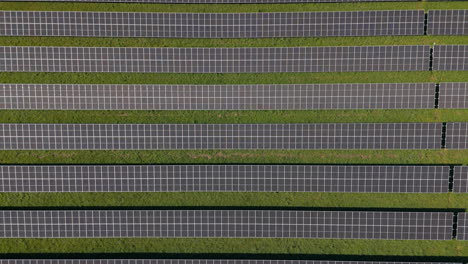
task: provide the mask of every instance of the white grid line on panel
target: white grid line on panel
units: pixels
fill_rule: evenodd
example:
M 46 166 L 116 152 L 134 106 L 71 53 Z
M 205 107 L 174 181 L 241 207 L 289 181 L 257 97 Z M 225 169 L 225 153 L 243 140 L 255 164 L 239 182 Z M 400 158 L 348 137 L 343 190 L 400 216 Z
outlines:
M 314 109 L 425 109 L 434 108 L 435 90 L 435 83 L 376 83 L 374 84 L 302 84 L 280 85 L 113 85 L 85 84 L 81 85 L 59 84 L 0 84 L 0 109 L 75 110 L 256 110 L 279 109 L 287 110 Z M 441 97 L 445 96 L 441 87 Z
M 437 149 L 441 148 L 442 136 L 442 124 L 438 123 L 356 123 L 320 124 L 315 124 L 0 124 L 0 149 L 6 150 L 13 149 L 162 149 Z
M 439 108 L 460 108 L 458 109 L 468 108 L 468 83 L 464 83 L 458 82 L 460 83 L 440 83 L 439 96 Z
M 67 47 L 30 47 L 2 46 L 0 50 L 0 71 L 5 72 L 134 72 L 173 73 L 206 73 L 289 72 L 352 72 L 375 71 L 425 71 L 429 69 L 429 46 L 366 46 L 344 47 L 299 47 L 277 48 L 133 48 Z
M 428 35 L 468 35 L 468 10 L 428 10 Z
M 468 45 L 435 45 L 433 55 L 433 69 L 436 71 L 464 71 L 468 70 Z
M 468 123 L 447 123 L 446 141 L 446 145 L 445 143 L 447 149 L 468 149 Z
M 452 240 L 452 231 L 453 213 L 449 212 L 375 212 L 353 211 L 324 211 L 220 210 L 153 210 L 131 211 L 88 211 L 0 211 L 0 237 L 102 237 L 256 237 L 289 238 L 381 239 L 414 240 Z
M 351 192 L 428 193 L 447 193 L 449 188 L 449 166 L 362 166 L 296 165 L 169 165 L 135 166 L 0 166 L 0 192 L 198 192 Z
M 464 213 L 458 213 L 457 226 L 457 240 L 468 240 L 468 220 L 467 213 L 463 212 Z
M 468 166 L 455 166 L 454 168 L 453 183 L 453 192 L 460 193 L 468 193 Z

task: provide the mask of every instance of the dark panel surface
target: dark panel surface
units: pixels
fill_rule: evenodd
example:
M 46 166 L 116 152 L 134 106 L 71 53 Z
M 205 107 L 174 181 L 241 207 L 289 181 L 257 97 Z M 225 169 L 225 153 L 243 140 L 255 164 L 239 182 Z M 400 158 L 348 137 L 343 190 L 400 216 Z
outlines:
M 460 108 L 458 109 L 468 108 L 468 83 L 440 83 L 439 96 L 439 108 Z
M 428 10 L 428 35 L 468 35 L 468 10 Z
M 213 210 L 150 210 L 127 211 L 103 210 L 83 211 L 0 211 L 0 237 L 8 238 L 13 237 L 63 238 L 70 237 L 235 237 L 308 238 L 367 239 L 428 240 L 450 240 L 452 236 L 452 230 L 453 212 L 394 212 L 332 211 L 307 211 Z
M 329 124 L 0 124 L 0 149 L 42 149 L 46 150 L 75 149 L 245 149 L 437 149 L 441 148 L 442 134 L 442 124 L 438 123 L 342 123 L 334 124 Z
M 447 123 L 446 142 L 446 148 L 449 149 L 468 149 L 468 123 Z
M 375 192 L 398 193 L 444 193 L 448 192 L 450 166 L 364 166 L 286 165 L 159 165 L 157 166 L 0 166 L 0 192 Z
M 276 37 L 315 37 L 338 36 L 375 36 L 398 35 L 424 35 L 424 10 L 393 10 L 390 11 L 318 12 L 282 13 L 138 13 L 74 12 L 0 11 L 0 35 L 7 36 L 67 36 L 90 37 L 142 37 L 177 38 L 253 38 Z
M 429 69 L 429 46 L 371 46 L 341 47 L 299 47 L 277 48 L 104 48 L 82 47 L 5 47 L 0 47 L 0 71 L 7 72 L 143 72 L 166 73 L 220 73 L 313 72 L 349 72 L 372 71 L 424 71 Z
M 358 261 L 327 261 L 319 260 L 321 261 L 309 260 L 257 260 L 235 259 L 1 259 L 0 264 L 463 264 L 461 263 L 447 263 L 425 262 L 380 262 Z
M 457 193 L 468 193 L 468 166 L 455 166 L 454 168 L 453 183 L 453 191 Z
M 457 232 L 457 240 L 468 240 L 468 214 L 463 212 L 464 213 L 458 213 Z
M 324 109 L 427 109 L 434 108 L 435 91 L 435 83 L 377 83 L 373 84 L 302 84 L 280 85 L 96 85 L 78 84 L 74 85 L 60 84 L 0 84 L 0 109 L 98 110 L 252 110 L 275 109 L 281 110 Z
M 433 62 L 433 69 L 437 71 L 463 71 L 468 70 L 468 45 L 434 45 Z

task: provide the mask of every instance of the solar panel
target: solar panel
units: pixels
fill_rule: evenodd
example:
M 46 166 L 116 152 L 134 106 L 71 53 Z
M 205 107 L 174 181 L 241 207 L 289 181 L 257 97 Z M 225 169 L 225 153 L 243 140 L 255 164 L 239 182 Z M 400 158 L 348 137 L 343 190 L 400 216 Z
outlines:
M 429 58 L 430 50 L 429 46 L 367 46 L 345 47 L 299 47 L 277 48 L 143 48 L 45 47 L 5 47 L 0 47 L 0 71 L 7 72 L 142 72 L 165 73 L 233 73 L 256 72 L 260 73 L 273 72 L 343 72 L 366 71 L 423 71 L 429 69 Z
M 457 240 L 468 240 L 468 218 L 467 213 L 458 213 L 457 230 Z
M 449 149 L 468 149 L 468 123 L 447 123 L 446 140 L 446 148 Z
M 227 3 L 253 3 L 251 4 L 260 3 L 313 3 L 328 2 L 332 3 L 337 2 L 404 2 L 408 1 L 413 2 L 419 0 L 8 0 L 6 1 L 19 2 L 27 1 L 30 2 L 93 2 L 114 2 L 119 3 L 160 3 L 177 4 L 186 3 L 190 4 L 201 3 L 220 3 L 218 4 Z M 444 1 L 450 1 L 446 0 Z
M 439 96 L 439 108 L 468 108 L 468 83 L 440 83 Z
M 455 166 L 454 168 L 453 181 L 453 191 L 457 193 L 468 193 L 468 166 Z
M 358 166 L 304 165 L 162 165 L 140 166 L 0 166 L 0 192 L 374 192 L 397 193 L 447 193 L 449 188 L 449 166 Z
M 437 71 L 461 71 L 468 70 L 468 45 L 435 45 L 433 55 L 433 69 Z
M 371 239 L 426 240 L 452 240 L 452 232 L 453 212 L 414 212 L 340 211 L 286 211 L 264 210 L 112 210 L 76 210 L 74 211 L 0 211 L 0 238 L 11 238 L 31 237 L 40 238 L 103 237 L 234 237 L 257 238 L 304 238 Z
M 435 98 L 435 83 L 375 83 L 373 84 L 295 84 L 273 85 L 117 85 L 77 84 L 73 85 L 65 84 L 0 84 L 0 109 L 101 110 L 260 110 L 269 109 L 273 110 L 330 109 L 405 109 L 434 108 Z
M 259 260 L 237 259 L 0 259 L 0 264 L 463 264 L 461 263 L 448 263 L 426 262 L 382 262 L 360 261 L 335 261 L 313 260 Z
M 315 37 L 338 36 L 374 36 L 397 35 L 423 35 L 425 15 L 423 10 L 392 10 L 390 11 L 361 11 L 339 12 L 306 12 L 284 13 L 143 13 L 131 12 L 127 13 L 93 12 L 61 12 L 49 11 L 45 12 L 27 11 L 0 11 L 0 35 L 7 36 L 68 36 L 91 37 L 145 37 L 168 38 L 253 38 L 276 37 Z
M 441 148 L 442 136 L 442 124 L 438 123 L 344 123 L 340 124 L 0 124 L 0 150 L 36 150 L 111 149 L 207 149 L 437 149 Z
M 428 15 L 428 25 L 427 27 L 429 35 L 468 35 L 468 10 L 429 10 Z

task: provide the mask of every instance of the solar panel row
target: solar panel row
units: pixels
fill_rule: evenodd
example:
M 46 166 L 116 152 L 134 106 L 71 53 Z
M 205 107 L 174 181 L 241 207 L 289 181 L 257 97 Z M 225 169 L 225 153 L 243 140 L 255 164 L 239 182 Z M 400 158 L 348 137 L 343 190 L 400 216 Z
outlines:
M 455 166 L 453 170 L 454 170 L 453 179 L 453 192 L 460 193 L 468 193 L 468 166 Z
M 458 82 L 460 83 L 440 83 L 439 93 L 439 97 L 438 102 L 439 108 L 468 108 L 468 83 L 464 83 Z
M 361 261 L 346 261 L 302 260 L 259 260 L 237 259 L 0 259 L 0 264 L 463 264 L 461 263 L 449 263 L 427 262 L 383 262 Z
M 5 238 L 33 237 L 40 238 L 93 237 L 220 237 L 281 238 L 328 238 L 351 239 L 387 239 L 410 240 L 452 240 L 453 212 L 392 212 L 362 211 L 290 211 L 268 210 L 116 210 L 76 210 L 74 211 L 0 211 L 0 237 Z
M 457 239 L 460 240 L 468 240 L 468 213 L 458 213 L 457 226 Z
M 468 10 L 429 10 L 428 15 L 428 22 L 427 29 L 429 35 L 468 35 Z
M 374 11 L 275 13 L 139 13 L 133 12 L 125 13 L 93 12 L 66 12 L 0 11 L 0 35 L 7 36 L 63 36 L 96 37 L 149 37 L 172 38 L 252 38 L 275 37 L 314 37 L 337 36 L 374 36 L 397 35 L 423 35 L 425 15 L 423 10 L 394 10 L 390 11 Z
M 433 55 L 433 70 L 440 71 L 464 71 L 468 70 L 468 45 L 435 45 Z
M 435 83 L 376 83 L 372 84 L 332 84 L 268 85 L 98 85 L 78 84 L 74 85 L 60 84 L 0 84 L 0 109 L 42 109 L 65 110 L 244 110 L 281 109 L 285 110 L 318 109 L 403 109 L 434 108 L 435 101 L 436 87 Z M 452 84 L 446 86 L 451 88 L 456 85 L 457 89 L 441 88 L 440 95 L 442 101 L 447 108 L 465 108 L 460 104 L 466 103 L 460 95 L 462 89 L 468 97 L 468 86 L 465 82 L 465 86 Z
M 366 46 L 344 47 L 299 47 L 277 48 L 124 48 L 80 47 L 14 47 L 2 46 L 0 50 L 0 71 L 7 72 L 141 72 L 164 73 L 239 73 L 256 72 L 260 73 L 273 72 L 348 72 L 371 71 L 425 71 L 429 69 L 429 62 L 430 46 Z
M 322 109 L 429 109 L 435 106 L 436 87 L 435 83 L 373 83 L 369 84 L 312 84 L 256 85 L 141 85 L 43 84 L 0 84 L 0 109 L 97 110 L 266 110 L 270 109 L 283 110 Z M 468 83 L 441 83 L 439 89 L 438 108 L 468 108 Z
M 376 192 L 399 193 L 446 193 L 449 189 L 449 166 L 345 166 L 305 165 L 155 165 L 151 166 L 0 166 L 0 192 Z M 466 188 L 468 177 L 459 187 Z M 456 175 L 456 182 L 460 175 Z M 454 184 L 458 188 L 458 182 Z
M 0 124 L 0 149 L 6 150 L 35 149 L 41 150 L 92 149 L 100 150 L 109 149 L 184 149 L 437 149 L 441 148 L 442 138 L 442 123 L 354 123 L 322 124 L 315 124 Z M 447 148 L 454 147 L 463 148 L 447 142 Z M 468 135 L 465 129 L 464 138 Z
M 338 36 L 372 36 L 395 35 L 424 35 L 425 22 L 425 15 L 424 10 L 386 10 L 380 11 L 321 12 L 279 13 L 147 13 L 129 12 L 131 13 L 49 11 L 45 12 L 31 11 L 0 11 L 0 35 L 9 36 L 73 36 L 96 37 L 137 37 L 188 38 L 250 38 L 273 37 L 315 37 Z M 428 22 L 427 29 L 429 35 L 468 35 L 468 30 L 466 23 L 468 16 L 468 10 L 429 10 L 427 18 Z
M 447 123 L 446 136 L 446 148 L 451 149 L 468 149 L 468 123 Z
M 0 71 L 9 72 L 152 72 L 185 73 L 227 73 L 260 72 L 342 72 L 365 71 L 424 71 L 429 69 L 429 46 L 388 46 L 346 47 L 308 47 L 286 48 L 100 48 L 78 47 L 7 47 L 0 47 Z M 435 45 L 432 65 L 434 70 L 468 70 L 468 45 Z

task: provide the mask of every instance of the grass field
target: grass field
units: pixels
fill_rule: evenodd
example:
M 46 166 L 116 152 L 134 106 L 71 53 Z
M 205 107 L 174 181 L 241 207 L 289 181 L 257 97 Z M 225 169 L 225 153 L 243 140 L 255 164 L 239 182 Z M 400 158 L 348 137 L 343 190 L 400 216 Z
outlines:
M 131 258 L 135 256 L 146 258 L 155 256 L 147 253 L 161 252 L 155 257 L 175 257 L 200 258 L 213 257 L 213 254 L 227 253 L 228 258 L 251 257 L 258 258 L 257 254 L 261 254 L 262 259 L 288 259 L 292 258 L 309 259 L 325 258 L 338 259 L 343 259 L 341 255 L 351 255 L 352 259 L 362 259 L 368 256 L 376 256 L 372 260 L 378 259 L 382 256 L 403 256 L 398 260 L 409 261 L 415 260 L 414 256 L 432 256 L 428 258 L 422 258 L 426 261 L 437 260 L 465 261 L 468 254 L 468 243 L 459 241 L 406 241 L 362 240 L 349 240 L 277 239 L 174 239 L 170 238 L 158 239 L 28 239 L 0 240 L 0 247 L 4 253 L 71 253 L 73 257 L 84 257 L 79 252 L 97 253 L 97 255 L 91 255 L 91 258 L 108 258 L 110 253 L 118 252 L 126 254 L 117 255 L 121 258 Z M 70 254 L 60 255 L 63 259 L 71 256 Z
M 171 164 L 216 163 L 249 163 L 253 164 L 272 163 L 304 164 L 309 163 L 332 164 L 369 164 L 373 163 L 392 164 L 468 164 L 467 150 L 447 150 L 442 150 L 323 150 L 226 150 L 222 151 L 214 150 L 192 150 L 188 151 L 178 150 L 143 151 L 53 151 L 4 151 L 0 152 L 0 158 L 4 164 L 29 164 L 36 163 L 47 164 L 58 163 L 63 164 L 67 163 L 74 164 L 97 164 L 101 163 L 108 164 L 150 164 L 154 163 Z
M 61 111 L 33 110 L 14 110 L 4 111 L 0 117 L 0 122 L 7 123 L 165 123 L 169 124 L 178 123 L 296 123 L 345 123 L 360 122 L 364 123 L 375 122 L 467 122 L 468 118 L 468 110 L 464 109 L 420 109 L 416 110 L 343 110 L 303 111 L 299 110 L 281 111 L 218 111 L 198 110 L 188 111 L 99 111 L 69 111 L 65 112 Z
M 198 258 L 218 256 L 231 257 L 248 257 L 282 259 L 286 258 L 309 259 L 313 258 L 356 259 L 372 256 L 372 260 L 400 256 L 399 260 L 468 261 L 468 241 L 396 241 L 360 240 L 267 239 L 115 239 L 0 239 L 0 257 L 26 253 L 33 254 L 70 253 L 76 255 L 59 255 L 63 257 L 82 257 L 81 252 L 106 257 L 110 253 L 124 253 L 120 257 L 165 257 L 169 256 Z M 468 194 L 389 194 L 347 193 L 23 193 L 0 193 L 0 207 L 5 208 L 172 208 L 176 207 L 191 208 L 197 207 L 210 208 L 280 208 L 301 209 L 336 208 L 360 209 L 442 210 L 465 211 L 468 206 Z M 0 164 L 7 164 L 245 164 L 468 164 L 468 150 L 298 150 L 160 151 L 0 151 Z M 341 110 L 319 111 L 30 111 L 0 110 L 0 123 L 288 123 L 371 122 L 468 122 L 468 109 L 425 109 L 421 110 Z M 145 84 L 249 84 L 415 82 L 468 82 L 468 72 L 371 72 L 367 73 L 285 73 L 263 74 L 147 74 L 101 73 L 0 73 L 0 83 L 108 83 Z M 89 46 L 130 47 L 282 47 L 307 46 L 399 45 L 468 44 L 468 36 L 404 36 L 398 37 L 293 38 L 265 39 L 168 39 L 37 37 L 0 37 L 0 46 Z M 135 12 L 277 12 L 429 9 L 468 9 L 467 2 L 423 2 L 394 3 L 231 5 L 202 4 L 197 5 L 62 3 L 0 2 L 0 10 L 102 11 Z
M 321 258 L 342 259 L 342 255 L 351 255 L 356 259 L 362 259 L 367 256 L 378 256 L 371 259 L 378 259 L 382 256 L 403 256 L 400 261 L 412 261 L 414 256 L 432 256 L 424 261 L 439 260 L 465 261 L 468 254 L 468 243 L 460 241 L 416 241 L 348 240 L 278 239 L 174 239 L 170 238 L 158 239 L 28 239 L 0 240 L 0 247 L 4 253 L 70 253 L 75 257 L 84 257 L 77 252 L 99 253 L 97 257 L 104 258 L 109 257 L 109 253 L 119 252 L 124 254 L 119 255 L 120 258 L 131 258 L 135 255 L 141 258 L 155 257 L 147 253 L 160 252 L 156 257 L 181 257 L 194 258 L 214 257 L 209 254 L 226 253 L 231 257 L 252 257 L 248 254 L 262 254 L 262 259 L 288 259 L 292 258 L 313 259 Z M 71 255 L 61 255 L 61 258 L 67 258 Z M 91 258 L 97 256 L 91 254 Z M 188 255 L 179 254 L 184 253 Z
M 466 2 L 435 2 L 417 1 L 415 2 L 408 2 L 352 3 L 314 3 L 292 4 L 251 4 L 247 5 L 243 4 L 199 4 L 195 5 L 191 4 L 136 4 L 114 3 L 67 3 L 27 2 L 8 2 L 0 3 L 0 10 L 20 10 L 43 11 L 94 11 L 117 12 L 175 12 L 212 13 L 273 12 L 295 12 L 318 11 L 351 11 L 374 10 L 410 10 L 415 9 L 419 10 L 442 9 L 466 9 Z
M 0 45 L 5 46 L 45 46 L 110 47 L 290 47 L 313 46 L 359 46 L 400 45 L 452 45 L 468 42 L 468 36 L 406 36 L 386 37 L 353 37 L 305 38 L 278 38 L 273 40 L 264 38 L 260 39 L 253 38 L 249 39 L 180 39 L 176 38 L 170 39 L 142 38 L 103 38 L 61 37 L 4 37 L 0 38 Z

